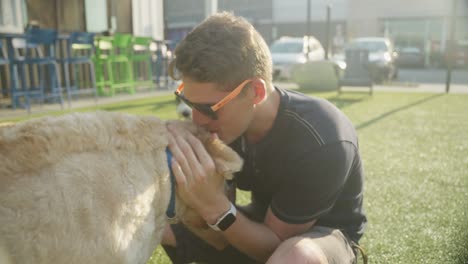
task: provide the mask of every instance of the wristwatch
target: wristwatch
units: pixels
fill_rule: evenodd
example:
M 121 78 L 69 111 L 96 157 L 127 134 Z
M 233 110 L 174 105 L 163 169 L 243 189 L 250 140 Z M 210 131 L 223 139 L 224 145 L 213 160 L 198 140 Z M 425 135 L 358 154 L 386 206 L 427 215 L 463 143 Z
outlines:
M 236 218 L 237 211 L 235 206 L 231 203 L 230 205 L 230 209 L 226 212 L 217 220 L 215 224 L 212 225 L 208 223 L 208 226 L 217 231 L 224 231 L 227 229 L 235 222 Z

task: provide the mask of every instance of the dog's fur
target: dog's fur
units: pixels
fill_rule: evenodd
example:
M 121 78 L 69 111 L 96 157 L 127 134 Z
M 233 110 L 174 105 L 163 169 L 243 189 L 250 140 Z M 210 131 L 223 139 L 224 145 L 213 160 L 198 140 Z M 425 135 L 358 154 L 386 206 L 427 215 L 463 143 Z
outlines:
M 0 128 L 0 263 L 7 263 L 133 263 L 146 263 L 160 240 L 168 220 L 165 214 L 169 201 L 171 186 L 165 150 L 168 144 L 166 122 L 153 117 L 141 117 L 116 113 L 96 112 L 98 113 L 73 114 L 60 117 L 50 117 L 29 121 L 12 126 Z M 237 154 L 218 140 L 213 140 L 207 132 L 185 122 L 171 121 L 177 129 L 189 130 L 201 140 L 214 160 L 220 177 L 229 177 L 241 168 L 241 160 Z M 181 200 L 176 199 L 176 213 L 183 221 L 196 215 L 189 214 Z

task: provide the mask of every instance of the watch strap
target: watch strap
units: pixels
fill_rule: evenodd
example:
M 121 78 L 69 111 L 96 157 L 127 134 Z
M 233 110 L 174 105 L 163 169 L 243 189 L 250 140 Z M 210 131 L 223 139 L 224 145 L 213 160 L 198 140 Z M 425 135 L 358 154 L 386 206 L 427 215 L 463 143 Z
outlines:
M 230 203 L 230 207 L 228 211 L 223 214 L 216 222 L 216 223 L 212 225 L 208 223 L 208 226 L 217 231 L 224 231 L 228 228 L 235 222 L 236 218 L 237 210 L 233 203 Z

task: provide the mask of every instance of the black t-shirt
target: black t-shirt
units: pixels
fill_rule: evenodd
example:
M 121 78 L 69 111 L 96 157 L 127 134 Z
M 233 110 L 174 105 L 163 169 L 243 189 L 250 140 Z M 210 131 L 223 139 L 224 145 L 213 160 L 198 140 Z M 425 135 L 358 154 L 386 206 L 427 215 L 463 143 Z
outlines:
M 355 129 L 346 116 L 332 104 L 325 100 L 311 97 L 292 91 L 276 88 L 281 98 L 278 114 L 271 130 L 260 142 L 254 145 L 248 145 L 242 136 L 231 145 L 244 159 L 244 167 L 235 177 L 238 188 L 252 192 L 252 207 L 264 218 L 267 208 L 271 206 L 273 213 L 280 219 L 288 223 L 299 224 L 318 219 L 316 225 L 326 226 L 340 229 L 356 242 L 361 238 L 367 219 L 362 209 L 363 197 L 363 172 Z

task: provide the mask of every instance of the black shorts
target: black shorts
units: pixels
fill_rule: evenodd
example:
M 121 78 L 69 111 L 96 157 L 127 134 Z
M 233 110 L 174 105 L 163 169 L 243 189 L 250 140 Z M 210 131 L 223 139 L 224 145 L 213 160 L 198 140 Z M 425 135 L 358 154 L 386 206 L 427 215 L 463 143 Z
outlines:
M 185 226 L 181 224 L 171 226 L 177 241 L 177 247 L 163 246 L 167 254 L 174 264 L 179 264 L 195 262 L 200 262 L 209 264 L 216 263 L 235 264 L 244 263 L 248 264 L 257 262 L 230 245 L 223 250 L 218 250 L 208 244 L 188 230 Z M 295 238 L 311 238 L 321 249 L 321 250 L 330 263 L 356 263 L 356 253 L 354 249 L 354 243 L 345 236 L 340 230 L 321 226 L 314 226 L 310 231 Z
M 174 225 L 171 225 L 172 230 L 176 239 L 177 247 L 163 246 L 164 249 L 171 260 L 175 264 L 190 263 L 195 261 L 209 264 L 212 263 L 226 263 L 224 264 L 244 263 L 248 264 L 253 263 L 258 263 L 251 259 L 246 255 L 231 246 L 226 247 L 224 250 L 218 250 L 207 243 L 192 233 L 182 224 L 178 224 Z

